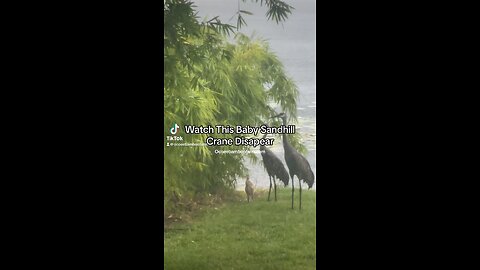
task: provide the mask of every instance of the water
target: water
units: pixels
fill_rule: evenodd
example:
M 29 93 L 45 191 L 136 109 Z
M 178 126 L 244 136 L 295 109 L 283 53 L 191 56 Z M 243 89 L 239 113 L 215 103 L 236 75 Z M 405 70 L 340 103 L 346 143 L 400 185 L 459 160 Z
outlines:
M 298 116 L 297 132 L 299 132 L 308 151 L 306 157 L 316 177 L 317 176 L 315 155 L 316 149 L 316 74 L 315 69 L 316 65 L 315 6 L 315 0 L 287 0 L 286 2 L 295 8 L 286 22 L 278 25 L 272 21 L 267 21 L 265 14 L 267 10 L 265 6 L 261 8 L 259 3 L 244 2 L 237 0 L 198 0 L 194 2 L 201 20 L 205 17 L 210 18 L 217 16 L 223 22 L 236 25 L 236 14 L 239 3 L 241 10 L 251 11 L 254 15 L 244 15 L 247 25 L 242 28 L 241 32 L 249 36 L 255 33 L 255 36 L 265 39 L 269 42 L 271 50 L 277 55 L 284 65 L 287 73 L 297 84 L 299 91 L 299 98 L 297 106 Z M 259 187 L 268 189 L 269 183 L 268 175 L 261 164 L 257 165 L 249 163 L 250 179 Z M 283 148 L 280 138 L 276 137 L 275 144 L 271 149 L 284 163 L 285 167 Z M 244 178 L 238 182 L 237 189 L 244 189 Z M 298 188 L 298 179 L 294 185 Z M 316 189 L 315 183 L 311 189 Z M 262 156 L 258 154 L 260 161 Z M 301 185 L 305 187 L 306 183 Z

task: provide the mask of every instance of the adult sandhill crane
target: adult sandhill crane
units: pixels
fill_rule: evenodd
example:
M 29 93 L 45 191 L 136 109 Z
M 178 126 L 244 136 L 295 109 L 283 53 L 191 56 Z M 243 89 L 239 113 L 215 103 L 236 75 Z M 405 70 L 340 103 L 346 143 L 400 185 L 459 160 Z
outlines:
M 262 145 L 261 144 L 260 148 L 264 166 L 269 176 L 270 184 L 268 196 L 268 202 L 270 199 L 270 195 L 272 187 L 272 179 L 273 179 L 275 199 L 276 202 L 277 200 L 276 183 L 275 178 L 280 179 L 284 184 L 284 186 L 287 186 L 289 181 L 289 177 L 288 173 L 280 159 L 269 149 Z M 264 138 L 268 135 L 267 133 L 262 137 Z
M 247 200 L 249 203 L 250 199 L 251 197 L 253 202 L 254 187 L 253 183 L 249 180 L 249 176 L 247 176 L 245 184 L 245 191 L 247 195 Z
M 301 209 L 301 197 L 302 193 L 301 180 L 302 180 L 308 184 L 309 189 L 311 188 L 314 182 L 314 174 L 306 158 L 301 155 L 288 141 L 286 134 L 283 134 L 283 142 L 285 158 L 286 163 L 289 170 L 289 173 L 292 179 L 292 209 L 294 209 L 294 176 L 296 175 L 299 181 L 300 191 L 300 204 L 299 209 Z M 271 118 L 281 118 L 283 121 L 283 125 L 287 126 L 286 115 L 285 113 L 281 113 Z

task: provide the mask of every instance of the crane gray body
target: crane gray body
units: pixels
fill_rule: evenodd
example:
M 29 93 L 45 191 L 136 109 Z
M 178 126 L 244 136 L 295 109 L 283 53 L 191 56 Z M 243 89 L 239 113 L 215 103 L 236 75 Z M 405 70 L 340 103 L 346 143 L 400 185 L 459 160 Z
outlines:
M 269 176 L 270 184 L 269 192 L 267 201 L 269 200 L 272 187 L 272 178 L 273 180 L 275 197 L 275 201 L 277 201 L 276 188 L 276 183 L 275 178 L 276 178 L 283 182 L 285 186 L 288 185 L 289 179 L 289 175 L 283 164 L 279 158 L 269 149 L 264 146 L 260 146 L 260 148 L 264 166 Z M 267 134 L 263 137 L 265 138 Z
M 299 180 L 299 184 L 300 204 L 299 209 L 301 209 L 301 198 L 302 190 L 301 181 L 303 180 L 308 185 L 309 189 L 313 186 L 314 182 L 314 174 L 306 158 L 301 155 L 288 141 L 286 134 L 283 134 L 283 143 L 284 149 L 285 161 L 289 170 L 289 173 L 292 180 L 292 210 L 294 207 L 294 176 L 296 175 Z M 282 113 L 273 117 L 281 117 L 285 126 L 287 125 L 286 120 L 286 114 Z

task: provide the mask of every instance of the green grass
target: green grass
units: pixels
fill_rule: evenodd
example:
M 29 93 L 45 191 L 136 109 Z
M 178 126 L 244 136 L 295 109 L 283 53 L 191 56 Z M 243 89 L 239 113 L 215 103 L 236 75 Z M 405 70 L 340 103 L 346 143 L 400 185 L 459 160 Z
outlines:
M 298 209 L 299 198 L 297 188 L 295 194 L 295 209 L 291 210 L 291 189 L 277 189 L 277 202 L 273 202 L 273 190 L 270 203 L 266 201 L 267 194 L 256 194 L 254 202 L 248 203 L 244 201 L 230 202 L 220 207 L 208 209 L 205 213 L 190 224 L 179 224 L 164 233 L 164 269 L 171 270 L 199 270 L 206 269 L 210 270 L 225 269 L 266 269 L 278 270 L 285 269 L 294 270 L 309 269 L 315 269 L 316 263 L 316 233 L 315 229 L 316 217 L 316 192 L 303 190 L 302 195 L 302 211 Z

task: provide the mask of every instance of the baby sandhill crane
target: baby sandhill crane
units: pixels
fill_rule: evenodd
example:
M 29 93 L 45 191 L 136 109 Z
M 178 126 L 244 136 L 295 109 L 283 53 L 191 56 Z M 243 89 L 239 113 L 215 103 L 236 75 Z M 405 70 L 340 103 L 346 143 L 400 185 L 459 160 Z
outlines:
M 245 184 L 245 191 L 247 195 L 247 201 L 249 202 L 251 197 L 252 201 L 253 201 L 254 190 L 254 186 L 252 182 L 249 180 L 249 176 L 247 176 Z

